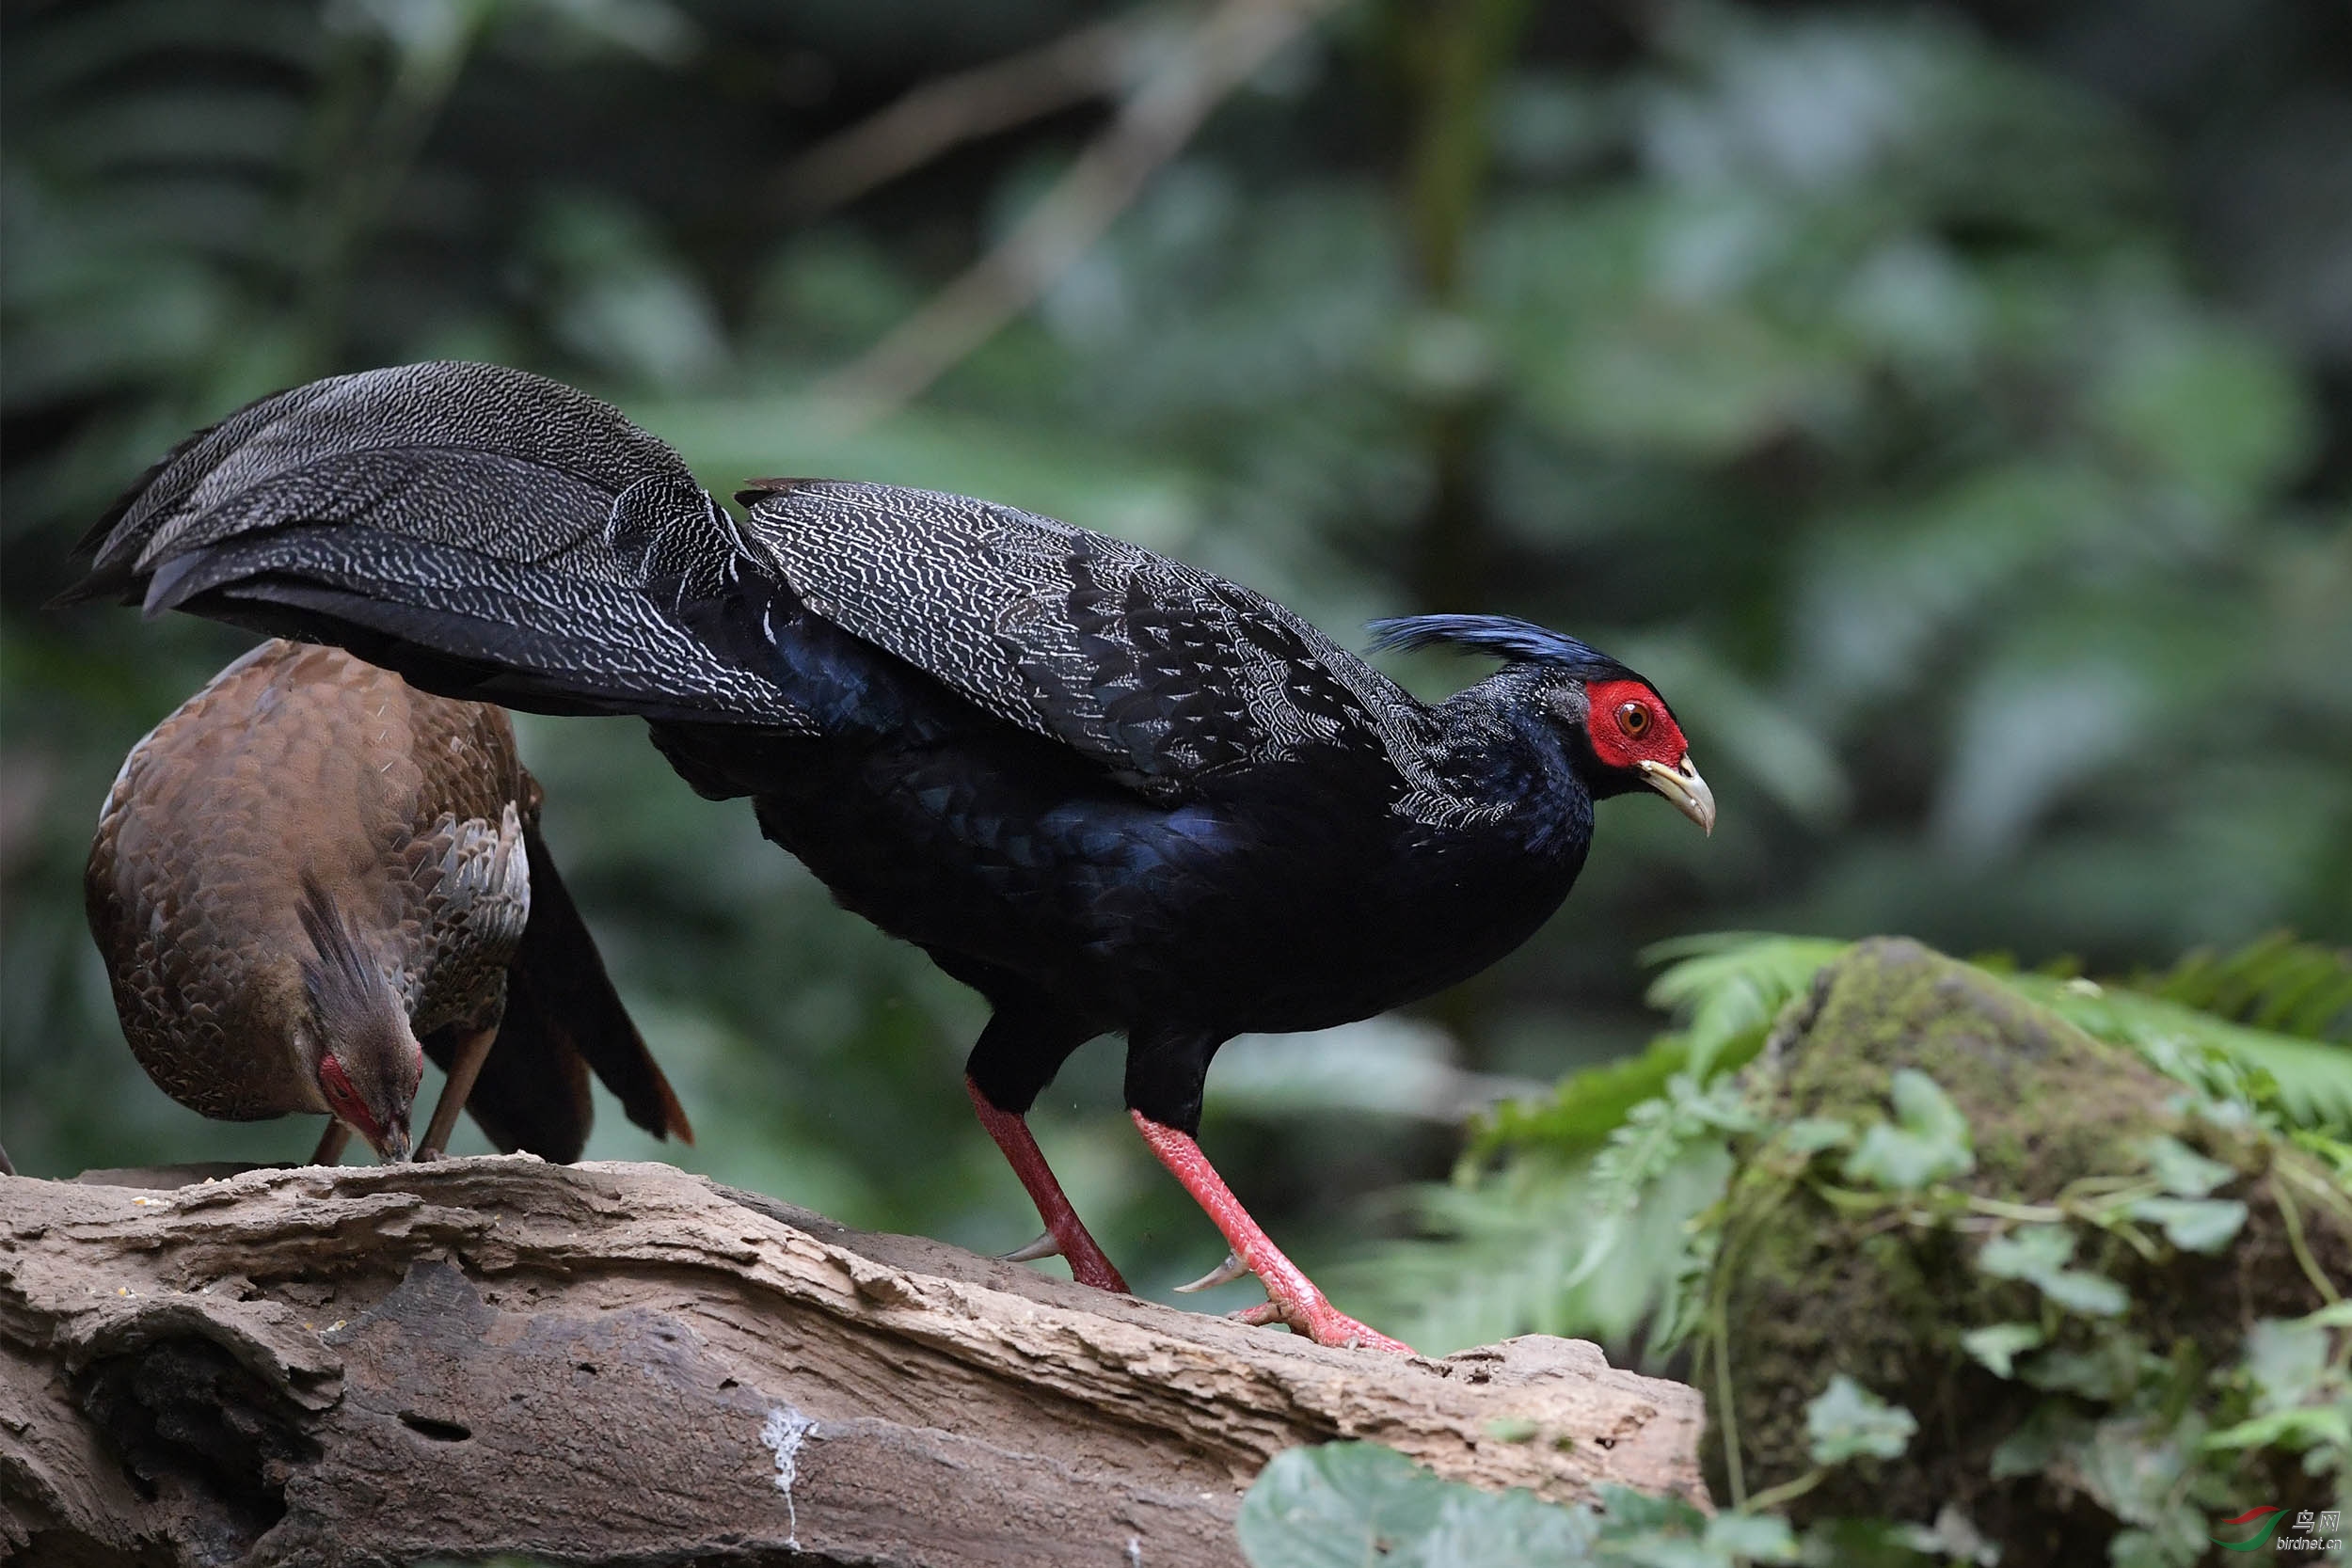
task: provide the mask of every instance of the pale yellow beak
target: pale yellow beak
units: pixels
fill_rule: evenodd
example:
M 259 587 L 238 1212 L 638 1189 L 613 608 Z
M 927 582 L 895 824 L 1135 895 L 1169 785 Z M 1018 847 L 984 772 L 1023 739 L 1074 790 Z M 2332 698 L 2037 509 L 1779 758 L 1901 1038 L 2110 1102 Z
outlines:
M 1635 764 L 1648 784 L 1669 800 L 1679 811 L 1710 835 L 1716 819 L 1716 805 L 1711 790 L 1686 755 L 1677 768 L 1651 760 L 1641 760 Z

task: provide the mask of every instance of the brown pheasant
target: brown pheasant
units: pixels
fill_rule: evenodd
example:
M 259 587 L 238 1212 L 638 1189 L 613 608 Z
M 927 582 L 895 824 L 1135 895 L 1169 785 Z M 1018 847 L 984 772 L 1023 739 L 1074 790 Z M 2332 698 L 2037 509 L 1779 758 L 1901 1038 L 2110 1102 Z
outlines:
M 355 1131 L 387 1162 L 409 1158 L 411 1111 L 425 1054 L 449 1075 L 417 1157 L 437 1156 L 464 1106 L 498 1147 L 566 1162 L 580 1156 L 592 1120 L 591 1066 L 640 1127 L 692 1141 L 685 1114 L 630 1021 L 537 832 L 541 789 L 521 765 L 502 709 L 432 696 L 337 649 L 274 640 L 233 662 L 131 751 L 103 809 L 86 876 L 87 910 L 131 1048 L 150 1075 L 172 1098 L 214 1118 L 246 1120 L 309 1112 L 331 1117 L 312 1161 L 332 1164 Z

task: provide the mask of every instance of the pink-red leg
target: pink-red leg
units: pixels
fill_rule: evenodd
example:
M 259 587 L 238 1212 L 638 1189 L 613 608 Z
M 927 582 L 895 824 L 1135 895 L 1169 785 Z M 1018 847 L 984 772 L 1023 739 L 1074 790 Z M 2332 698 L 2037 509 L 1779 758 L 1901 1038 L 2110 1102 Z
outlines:
M 1046 1162 L 1022 1115 L 1005 1112 L 992 1103 L 968 1075 L 965 1084 L 980 1122 L 1000 1149 L 1031 1197 L 1048 1232 L 1081 1284 L 1127 1294 L 1129 1287 L 1084 1226 Z M 1045 1256 L 1024 1248 L 1023 1257 Z
M 418 1145 L 413 1157 L 420 1162 L 441 1159 L 458 1116 L 465 1105 L 499 1031 L 494 1027 L 470 1033 L 460 1043 L 424 1137 Z
M 1279 1322 L 1324 1345 L 1371 1348 L 1409 1355 L 1412 1348 L 1338 1311 L 1298 1268 L 1268 1238 L 1216 1173 L 1193 1137 L 1131 1110 L 1137 1130 L 1154 1154 L 1201 1207 L 1228 1241 L 1233 1255 L 1267 1289 L 1268 1303 L 1233 1314 L 1238 1319 L 1262 1325 Z

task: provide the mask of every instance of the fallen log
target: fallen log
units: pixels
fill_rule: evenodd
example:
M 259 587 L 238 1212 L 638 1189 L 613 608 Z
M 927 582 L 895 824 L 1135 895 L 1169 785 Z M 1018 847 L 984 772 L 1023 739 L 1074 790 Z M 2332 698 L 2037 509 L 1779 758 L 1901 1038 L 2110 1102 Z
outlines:
M 552 1165 L 520 1155 L 384 1167 L 92 1173 L 80 1183 L 0 1179 L 0 1554 L 40 1562 L 375 1564 L 516 1553 L 556 1561 L 1183 1567 L 1240 1562 L 1231 1526 L 1242 1493 L 1268 1457 L 1295 1444 L 1351 1436 L 1390 1444 L 1447 1477 L 1571 1501 L 1610 1481 L 1705 1502 L 1695 1460 L 1701 1404 L 1692 1389 L 1611 1368 L 1593 1345 L 1534 1336 L 1432 1361 L 1341 1351 L 1221 1319 L 1108 1295 L 921 1239 L 855 1232 L 813 1214 L 656 1164 Z

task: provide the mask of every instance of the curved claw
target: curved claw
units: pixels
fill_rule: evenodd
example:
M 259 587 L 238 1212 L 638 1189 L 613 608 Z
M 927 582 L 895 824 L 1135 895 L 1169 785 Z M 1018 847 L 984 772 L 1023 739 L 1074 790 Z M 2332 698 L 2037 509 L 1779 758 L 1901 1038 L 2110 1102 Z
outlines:
M 998 1256 L 999 1260 L 1015 1263 L 1031 1261 L 1046 1258 L 1063 1256 L 1063 1247 L 1049 1229 L 1028 1243 Z
M 1236 1253 L 1230 1251 L 1224 1262 L 1200 1278 L 1189 1283 L 1173 1287 L 1178 1293 L 1194 1293 L 1231 1282 L 1250 1273 L 1250 1269 Z

